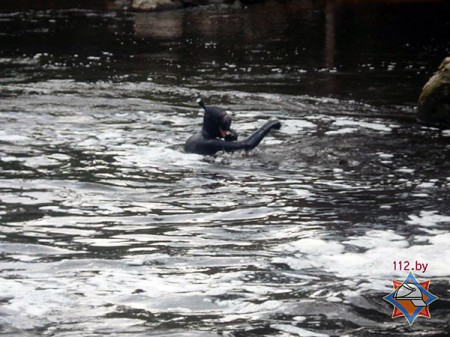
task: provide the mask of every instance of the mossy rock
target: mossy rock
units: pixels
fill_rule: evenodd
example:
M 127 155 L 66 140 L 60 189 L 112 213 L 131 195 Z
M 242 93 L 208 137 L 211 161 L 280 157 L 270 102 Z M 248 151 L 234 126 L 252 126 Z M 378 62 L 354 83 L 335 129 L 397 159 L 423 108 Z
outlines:
M 432 76 L 424 86 L 418 101 L 418 107 L 417 118 L 419 122 L 428 125 L 443 128 L 450 128 L 450 57 L 446 57 L 440 65 L 437 72 Z

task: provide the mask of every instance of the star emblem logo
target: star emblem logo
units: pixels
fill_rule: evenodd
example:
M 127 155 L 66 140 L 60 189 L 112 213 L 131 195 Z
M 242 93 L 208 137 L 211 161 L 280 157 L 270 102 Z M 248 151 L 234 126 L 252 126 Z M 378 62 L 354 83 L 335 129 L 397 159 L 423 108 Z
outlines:
M 392 314 L 392 318 L 395 318 L 404 316 L 410 325 L 414 324 L 415 319 L 419 316 L 430 318 L 429 304 L 430 304 L 439 298 L 429 291 L 430 281 L 418 282 L 412 273 L 409 273 L 408 277 L 402 282 L 393 280 L 394 291 L 384 297 L 385 300 L 393 305 L 394 309 Z

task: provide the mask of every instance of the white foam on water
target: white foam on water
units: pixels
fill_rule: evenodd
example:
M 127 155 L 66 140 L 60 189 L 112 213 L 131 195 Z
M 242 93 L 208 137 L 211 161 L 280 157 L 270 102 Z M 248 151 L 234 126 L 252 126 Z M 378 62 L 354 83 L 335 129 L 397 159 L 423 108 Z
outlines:
M 279 132 L 292 135 L 295 135 L 301 132 L 306 129 L 313 129 L 317 128 L 317 124 L 311 122 L 306 120 L 286 120 L 282 121 L 282 127 L 281 127 Z
M 305 238 L 299 240 L 284 244 L 277 247 L 277 251 L 288 252 L 296 252 L 313 255 L 320 254 L 325 251 L 329 254 L 340 254 L 343 250 L 343 246 L 337 242 L 329 241 L 324 240 L 319 238 Z
M 0 196 L 0 200 L 5 203 L 18 203 L 26 205 L 34 205 L 43 204 L 58 200 L 54 193 L 49 191 L 47 192 L 33 192 L 25 191 L 18 194 L 11 194 Z
M 415 171 L 415 169 L 410 168 L 406 167 L 402 167 L 395 170 L 398 172 L 406 173 L 410 174 L 413 174 Z
M 21 264 L 9 262 L 0 263 L 2 270 L 11 270 L 3 273 L 8 278 L 2 278 L 0 284 L 3 294 L 8 295 L 8 302 L 3 308 L 16 312 L 18 317 L 22 317 L 16 328 L 25 328 L 33 317 L 46 317 L 51 320 L 60 323 L 72 316 L 71 310 L 77 310 L 77 319 L 82 321 L 84 317 L 94 317 L 101 316 L 113 310 L 115 306 L 125 306 L 135 309 L 141 309 L 153 312 L 181 312 L 185 313 L 200 312 L 213 312 L 218 309 L 218 305 L 204 300 L 209 297 L 208 292 L 215 293 L 224 293 L 238 288 L 243 284 L 236 279 L 241 274 L 216 276 L 212 277 L 202 273 L 170 273 L 166 275 L 157 275 L 153 266 L 131 266 L 125 262 L 112 262 L 97 260 L 72 261 L 68 260 L 55 263 L 42 263 L 38 265 Z M 21 273 L 20 268 L 25 273 L 30 275 L 26 278 L 17 277 L 17 273 Z M 38 323 L 45 325 L 47 321 L 43 319 Z M 135 294 L 136 289 L 140 290 L 139 294 Z M 181 268 L 174 266 L 169 268 Z M 10 278 L 15 275 L 15 279 Z
M 29 329 L 47 324 L 54 319 L 53 314 L 54 310 L 60 305 L 69 305 L 69 303 L 65 289 L 54 283 L 53 280 L 46 280 L 45 288 L 40 287 L 41 282 L 45 279 L 39 279 L 43 275 L 33 275 L 33 279 L 24 280 L 0 279 L 2 293 L 8 294 L 9 298 L 8 303 L 4 305 L 4 308 L 14 313 L 14 318 L 11 323 L 18 329 Z
M 74 238 L 74 242 L 85 244 L 94 247 L 124 247 L 131 246 L 134 242 L 130 240 L 126 240 L 118 238 L 93 238 L 89 237 L 87 238 Z
M 423 182 L 419 184 L 416 187 L 416 188 L 421 189 L 428 189 L 435 188 L 436 186 L 436 182 Z
M 282 310 L 286 308 L 286 304 L 282 301 L 274 300 L 267 300 L 260 303 L 256 303 L 252 301 L 241 300 L 230 300 L 218 301 L 217 303 L 222 309 L 223 313 L 232 317 L 245 315 L 245 316 L 255 320 L 264 318 L 270 313 Z M 253 299 L 256 300 L 257 298 Z
M 6 131 L 1 130 L 0 133 L 0 141 L 3 142 L 17 143 L 18 142 L 26 142 L 30 141 L 30 138 L 26 136 L 15 134 L 11 134 L 4 132 Z
M 32 244 L 28 244 L 10 243 L 0 242 L 0 252 L 7 255 L 12 254 L 25 255 L 29 255 L 34 257 L 39 256 L 49 256 L 56 255 L 58 256 L 70 254 L 83 254 L 83 252 L 60 248 L 42 245 Z
M 338 130 L 326 131 L 325 134 L 330 136 L 334 135 L 338 135 L 349 134 L 357 132 L 360 129 L 354 128 L 346 127 L 348 128 L 342 128 Z
M 271 324 L 270 327 L 279 331 L 288 333 L 291 335 L 295 335 L 303 337 L 329 337 L 329 335 L 327 334 L 320 333 L 311 331 L 306 329 L 291 325 L 285 324 Z
M 285 263 L 295 270 L 302 270 L 313 268 L 325 271 L 337 276 L 349 279 L 364 279 L 371 284 L 370 288 L 385 290 L 389 283 L 385 281 L 396 275 L 404 275 L 405 271 L 394 270 L 394 261 L 410 261 L 411 268 L 415 266 L 415 262 L 428 263 L 425 275 L 422 270 L 412 270 L 417 276 L 432 277 L 450 277 L 450 233 L 443 231 L 436 231 L 432 236 L 428 233 L 423 235 L 413 235 L 407 238 L 390 230 L 370 230 L 363 236 L 350 237 L 341 242 L 314 237 L 307 238 L 276 246 L 274 250 L 282 253 L 272 259 L 272 263 Z M 435 214 L 434 218 L 426 220 L 429 228 L 431 222 L 435 225 L 441 221 L 448 222 L 448 217 L 439 216 Z M 412 218 L 411 222 L 415 225 L 424 219 Z M 361 248 L 362 252 L 356 252 L 351 246 Z
M 161 167 L 162 164 L 166 167 L 198 167 L 208 165 L 202 160 L 203 156 L 185 153 L 181 151 L 171 149 L 165 145 L 159 144 L 149 144 L 149 146 L 125 145 L 115 148 L 115 157 L 118 165 L 128 167 Z
M 419 216 L 415 215 L 409 215 L 409 220 L 405 221 L 410 225 L 411 225 L 423 227 L 435 227 L 441 223 L 450 223 L 450 216 L 438 214 L 437 211 L 421 211 Z
M 121 241 L 122 240 L 125 242 L 135 242 L 158 243 L 165 242 L 169 246 L 174 244 L 177 246 L 183 245 L 185 247 L 193 247 L 214 246 L 227 245 L 231 243 L 227 240 L 213 239 L 190 236 L 166 235 L 135 234 L 120 234 L 111 239 Z M 233 244 L 245 246 L 246 245 L 250 245 L 251 243 L 244 241 L 241 242 L 237 241 L 233 241 Z
M 394 155 L 390 153 L 388 153 L 378 152 L 377 154 L 380 158 L 385 159 L 392 159 Z
M 47 158 L 48 158 L 60 161 L 67 161 L 71 159 L 72 158 L 68 155 L 60 153 L 55 153 L 47 156 Z
M 391 132 L 394 126 L 392 125 L 387 126 L 387 125 L 380 123 L 368 122 L 360 121 L 344 117 L 339 117 L 333 122 L 332 126 L 345 127 L 351 126 L 355 126 L 361 128 L 369 129 L 374 131 L 385 132 Z

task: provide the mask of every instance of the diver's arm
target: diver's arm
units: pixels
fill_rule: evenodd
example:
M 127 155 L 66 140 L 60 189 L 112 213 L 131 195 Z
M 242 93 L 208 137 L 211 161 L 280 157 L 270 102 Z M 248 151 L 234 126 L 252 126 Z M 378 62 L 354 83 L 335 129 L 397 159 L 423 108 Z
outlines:
M 245 150 L 250 150 L 256 147 L 269 132 L 270 130 L 275 129 L 280 129 L 281 125 L 281 123 L 277 120 L 274 120 L 266 122 L 266 124 L 243 141 L 246 147 Z
M 232 152 L 238 150 L 251 150 L 255 148 L 269 132 L 272 129 L 279 129 L 281 125 L 280 121 L 275 120 L 273 121 L 269 121 L 262 127 L 256 131 L 246 139 L 242 141 L 226 141 L 219 139 L 209 140 L 206 142 L 210 148 L 214 148 L 216 152 L 222 150 L 228 152 Z

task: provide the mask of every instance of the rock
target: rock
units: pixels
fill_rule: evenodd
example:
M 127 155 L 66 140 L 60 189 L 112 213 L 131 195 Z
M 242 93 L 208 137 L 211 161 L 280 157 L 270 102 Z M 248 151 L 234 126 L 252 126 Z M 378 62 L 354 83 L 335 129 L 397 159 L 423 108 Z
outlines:
M 424 86 L 418 101 L 418 108 L 417 117 L 418 121 L 427 125 L 445 128 L 450 128 L 450 57 L 446 57 L 439 66 L 438 70 L 428 81 Z
M 131 7 L 132 10 L 143 11 L 156 11 L 174 9 L 182 8 L 183 4 L 182 0 L 132 0 Z
M 133 0 L 114 0 L 110 6 L 108 7 L 109 9 L 118 10 L 122 10 L 126 11 L 130 8 L 131 2 Z

